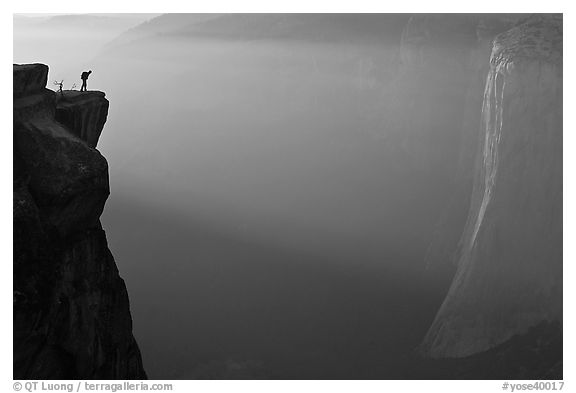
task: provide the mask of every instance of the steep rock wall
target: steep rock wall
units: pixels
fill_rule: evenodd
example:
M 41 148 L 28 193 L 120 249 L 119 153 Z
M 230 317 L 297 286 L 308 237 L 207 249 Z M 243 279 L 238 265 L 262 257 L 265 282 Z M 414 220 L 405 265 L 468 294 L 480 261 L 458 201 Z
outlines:
M 56 109 L 56 120 L 65 126 L 65 127 L 87 143 L 89 147 L 95 148 L 107 118 L 109 103 L 104 97 L 104 93 L 96 91 L 84 92 L 66 91 L 58 101 Z
M 458 268 L 449 291 L 423 343 L 422 352 L 433 357 L 462 357 L 490 349 L 518 334 L 522 334 L 538 324 L 561 321 L 562 317 L 562 17 L 557 15 L 536 15 L 495 38 L 482 108 L 482 133 L 480 164 L 476 169 L 468 219 L 460 243 Z
M 388 127 L 402 143 L 396 148 L 405 152 L 414 170 L 426 173 L 428 178 L 438 181 L 437 187 L 446 191 L 447 198 L 439 211 L 438 220 L 430 241 L 426 257 L 426 265 L 436 272 L 440 269 L 454 272 L 453 254 L 466 220 L 472 187 L 473 171 L 478 144 L 484 85 L 488 73 L 492 39 L 498 34 L 510 28 L 523 15 L 493 14 L 418 14 L 411 17 L 403 30 L 400 48 L 400 65 L 397 78 L 390 95 L 394 98 L 386 117 L 395 122 Z
M 14 282 L 14 379 L 146 379 L 139 350 L 132 333 L 132 325 L 127 292 L 106 242 L 99 218 L 109 193 L 108 166 L 103 156 L 94 148 L 106 117 L 108 103 L 103 93 L 80 93 L 64 92 L 63 96 L 46 89 L 48 67 L 42 64 L 14 65 L 14 178 L 13 188 Z M 82 121 L 63 125 L 56 121 L 57 103 L 64 99 Z

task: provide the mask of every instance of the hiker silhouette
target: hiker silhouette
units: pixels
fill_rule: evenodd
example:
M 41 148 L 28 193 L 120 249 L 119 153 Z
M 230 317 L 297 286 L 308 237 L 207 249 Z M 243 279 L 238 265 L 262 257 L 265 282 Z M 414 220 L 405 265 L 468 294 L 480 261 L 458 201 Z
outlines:
M 87 79 L 92 72 L 91 70 L 87 72 L 86 71 L 81 74 L 82 84 L 80 91 L 87 91 Z

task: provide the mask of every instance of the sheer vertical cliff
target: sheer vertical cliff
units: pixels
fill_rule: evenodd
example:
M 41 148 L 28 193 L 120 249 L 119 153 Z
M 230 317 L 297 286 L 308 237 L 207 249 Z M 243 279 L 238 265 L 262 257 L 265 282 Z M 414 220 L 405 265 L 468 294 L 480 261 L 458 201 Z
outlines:
M 538 325 L 562 321 L 562 15 L 537 15 L 528 18 L 495 38 L 490 61 L 490 68 L 484 92 L 479 159 L 476 167 L 468 217 L 459 245 L 457 271 L 448 293 L 423 343 L 422 350 L 431 357 L 462 357 L 489 350 L 517 335 L 525 334 Z
M 13 273 L 14 379 L 145 379 L 139 349 L 133 336 L 127 291 L 108 246 L 99 218 L 109 193 L 108 168 L 106 160 L 95 148 L 107 116 L 108 102 L 101 92 L 66 92 L 58 94 L 46 89 L 48 67 L 41 64 L 14 65 L 13 134 L 14 138 L 13 215 Z
M 439 86 L 436 91 L 445 93 L 431 98 L 431 101 L 441 100 L 447 108 L 457 108 L 450 114 L 440 112 L 435 116 L 442 122 L 435 126 L 445 134 L 444 139 L 452 140 L 454 156 L 449 156 L 446 165 L 453 169 L 447 171 L 451 175 L 448 185 L 450 193 L 429 244 L 426 257 L 426 265 L 432 272 L 441 269 L 454 270 L 456 254 L 455 250 L 466 221 L 473 186 L 474 168 L 477 163 L 477 159 L 481 136 L 481 114 L 485 82 L 490 66 L 490 56 L 493 40 L 496 35 L 509 29 L 524 15 L 518 14 L 493 14 L 489 15 L 452 15 L 447 18 L 439 15 L 420 15 L 410 20 L 414 26 L 408 25 L 404 35 L 403 53 L 421 68 L 429 69 L 427 78 L 438 79 L 432 73 L 441 73 L 445 84 L 452 85 L 453 94 L 446 95 L 446 90 Z M 438 45 L 442 48 L 444 62 L 451 58 L 452 67 L 436 66 L 422 61 L 421 51 L 433 52 Z M 419 32 L 428 39 L 418 41 L 420 45 L 415 46 L 411 37 Z M 427 122 L 423 122 L 424 132 L 428 132 Z M 454 74 L 460 75 L 457 79 L 452 78 Z M 442 33 L 433 33 L 434 28 Z M 427 105 L 425 101 L 420 105 Z
M 434 273 L 434 277 L 446 276 L 446 282 L 454 271 L 453 254 L 466 219 L 472 187 L 473 171 L 478 143 L 484 84 L 488 72 L 492 38 L 510 28 L 520 16 L 504 14 L 418 14 L 410 17 L 403 29 L 399 47 L 399 65 L 397 75 L 386 93 L 387 101 L 384 106 L 386 132 L 393 135 L 396 142 L 388 154 L 401 155 L 403 162 L 415 176 L 421 175 L 424 180 L 434 185 L 429 188 L 442 190 L 442 198 L 434 209 L 430 233 L 426 235 L 427 249 L 425 263 Z

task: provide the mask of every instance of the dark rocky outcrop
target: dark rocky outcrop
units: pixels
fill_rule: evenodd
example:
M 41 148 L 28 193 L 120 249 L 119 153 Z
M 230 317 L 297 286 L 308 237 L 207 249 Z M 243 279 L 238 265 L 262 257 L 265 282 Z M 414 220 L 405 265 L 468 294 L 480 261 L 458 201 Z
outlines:
M 89 147 L 95 148 L 107 118 L 109 103 L 104 97 L 104 93 L 96 91 L 87 92 L 67 91 L 62 96 L 57 105 L 56 112 L 56 120 L 62 124 L 76 135 L 87 143 Z
M 109 249 L 99 219 L 109 193 L 108 166 L 104 157 L 94 148 L 106 119 L 108 102 L 100 92 L 66 92 L 58 94 L 46 89 L 48 67 L 42 64 L 14 65 L 14 176 L 13 191 L 14 257 L 14 379 L 146 379 L 139 350 L 132 333 L 132 325 L 127 292 Z
M 48 74 L 48 66 L 41 64 L 25 64 L 13 68 L 13 93 L 14 97 L 21 97 L 25 95 L 30 95 L 42 92 L 46 86 Z
M 546 331 L 561 338 L 562 304 L 562 15 L 535 15 L 520 22 L 514 27 L 496 37 L 493 45 L 489 72 L 484 93 L 478 164 L 475 169 L 469 212 L 458 249 L 458 267 L 450 289 L 423 343 L 422 350 L 426 355 L 438 358 L 463 357 L 490 350 L 547 323 Z M 562 364 L 562 352 L 556 351 L 557 363 Z

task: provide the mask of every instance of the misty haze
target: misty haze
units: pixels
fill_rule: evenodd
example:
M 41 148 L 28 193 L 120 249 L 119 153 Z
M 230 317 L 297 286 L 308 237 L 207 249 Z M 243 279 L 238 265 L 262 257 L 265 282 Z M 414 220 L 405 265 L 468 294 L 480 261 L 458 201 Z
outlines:
M 42 63 L 48 66 L 47 88 L 56 91 L 55 81 L 62 81 L 64 93 L 55 93 L 59 108 L 81 88 L 81 72 L 91 70 L 86 89 L 103 91 L 110 107 L 96 148 L 108 162 L 110 194 L 100 218 L 109 248 L 128 291 L 134 336 L 142 355 L 142 365 L 149 379 L 343 379 L 562 378 L 562 15 L 265 14 L 97 14 L 47 17 L 14 15 L 14 64 Z

